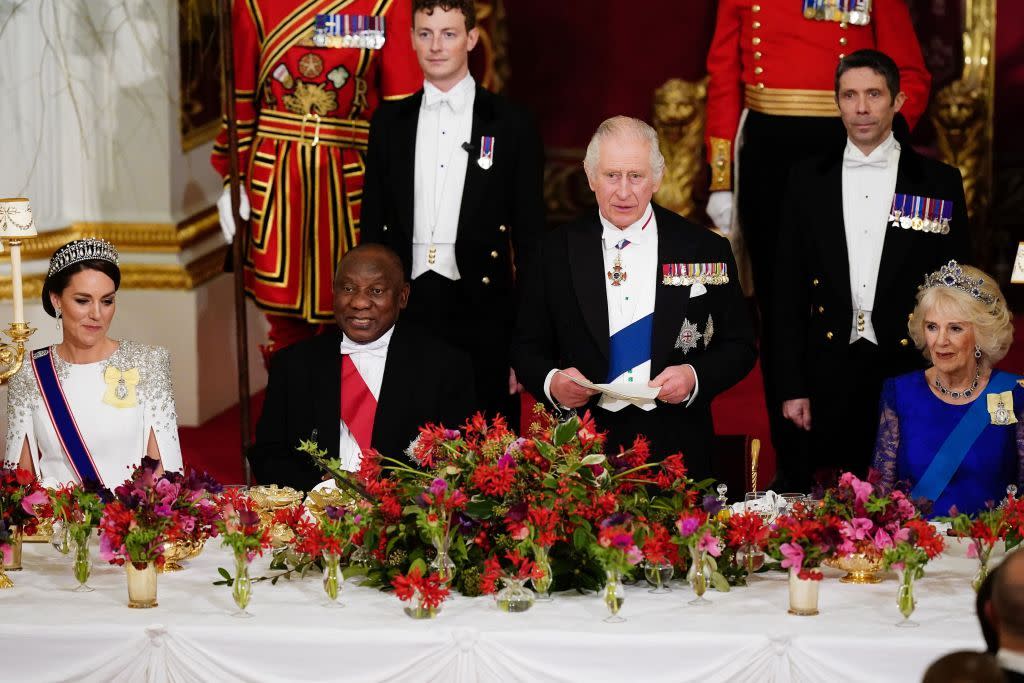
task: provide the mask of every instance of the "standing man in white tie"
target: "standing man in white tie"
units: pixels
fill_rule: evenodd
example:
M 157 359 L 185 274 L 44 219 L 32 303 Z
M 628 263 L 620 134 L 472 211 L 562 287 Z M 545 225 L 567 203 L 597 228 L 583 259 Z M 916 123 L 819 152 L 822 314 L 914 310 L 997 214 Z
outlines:
M 529 260 L 544 227 L 542 146 L 532 119 L 524 110 L 477 85 L 469 72 L 468 57 L 478 40 L 474 0 L 414 0 L 412 42 L 423 73 L 423 90 L 405 99 L 381 104 L 371 126 L 360 231 L 364 242 L 386 243 L 402 257 L 412 286 L 406 318 L 429 326 L 450 343 L 470 353 L 476 375 L 479 406 L 489 412 L 508 412 L 516 383 L 510 371 L 509 344 L 514 317 L 516 276 Z
M 273 356 L 263 410 L 256 431 L 256 442 L 249 454 L 255 476 L 261 484 L 289 485 L 305 491 L 319 482 L 321 475 L 308 457 L 295 450 L 301 440 L 313 439 L 348 471 L 359 470 L 363 450 L 372 447 L 388 457 L 404 459 L 407 446 L 417 436 L 419 427 L 431 421 L 456 428 L 474 411 L 473 377 L 469 357 L 414 324 L 398 318 L 408 301 L 409 289 L 398 255 L 383 245 L 362 245 L 347 252 L 339 264 L 334 283 L 334 311 L 338 329 L 292 345 Z
M 791 172 L 783 207 L 782 232 L 777 259 L 771 321 L 771 361 L 781 389 L 783 416 L 809 435 L 801 448 L 779 456 L 779 481 L 790 489 L 806 490 L 817 471 L 850 470 L 865 476 L 878 426 L 878 402 L 883 379 L 923 367 L 924 360 L 909 341 L 907 325 L 921 277 L 952 259 L 968 259 L 968 228 L 962 179 L 957 169 L 924 157 L 893 138 L 893 119 L 905 101 L 895 61 L 877 50 L 860 50 L 842 59 L 836 71 L 836 98 L 848 137 L 844 152 L 798 164 Z
M 640 435 L 648 437 L 654 460 L 682 451 L 691 476 L 698 480 L 713 474 L 713 431 L 710 409 L 711 399 L 744 378 L 755 362 L 752 324 L 735 275 L 734 260 L 727 240 L 651 202 L 665 169 L 655 130 L 645 122 L 619 115 L 602 123 L 589 143 L 584 166 L 599 209 L 544 237 L 532 268 L 526 273 L 514 345 L 515 368 L 528 391 L 566 408 L 591 410 L 598 429 L 609 431 L 606 452 L 614 455 Z M 584 388 L 572 380 L 656 388 L 656 398 L 639 405 Z

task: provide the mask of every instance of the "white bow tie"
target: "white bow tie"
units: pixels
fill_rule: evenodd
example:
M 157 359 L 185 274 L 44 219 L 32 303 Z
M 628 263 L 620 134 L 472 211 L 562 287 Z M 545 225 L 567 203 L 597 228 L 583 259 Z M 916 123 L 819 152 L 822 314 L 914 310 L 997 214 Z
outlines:
M 843 163 L 844 167 L 849 168 L 874 167 L 875 168 L 887 168 L 889 164 L 889 154 L 884 154 L 879 157 L 874 159 L 860 155 L 855 155 L 849 149 L 844 154 Z
M 355 343 L 343 338 L 340 344 L 340 351 L 341 355 L 350 355 L 365 354 L 375 356 L 381 358 L 386 358 L 389 343 L 389 339 L 380 338 L 374 341 L 363 344 Z
M 451 109 L 455 112 L 461 111 L 465 102 L 465 95 L 460 91 L 455 91 L 443 92 L 435 88 L 424 90 L 424 106 L 429 109 L 444 104 L 448 104 Z

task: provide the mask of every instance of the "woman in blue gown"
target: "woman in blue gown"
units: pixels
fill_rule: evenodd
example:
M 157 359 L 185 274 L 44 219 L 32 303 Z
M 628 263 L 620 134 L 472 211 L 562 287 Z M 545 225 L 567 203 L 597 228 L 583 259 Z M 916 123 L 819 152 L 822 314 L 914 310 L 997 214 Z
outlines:
M 1008 352 L 1013 336 L 1012 318 L 995 280 L 975 268 L 951 263 L 927 277 L 917 296 L 917 305 L 908 325 L 911 338 L 933 366 L 887 380 L 883 388 L 879 431 L 875 446 L 874 468 L 880 473 L 883 487 L 908 481 L 914 496 L 934 500 L 933 513 L 944 516 L 952 506 L 970 514 L 1005 497 L 1008 484 L 1024 488 L 1024 377 L 992 368 Z

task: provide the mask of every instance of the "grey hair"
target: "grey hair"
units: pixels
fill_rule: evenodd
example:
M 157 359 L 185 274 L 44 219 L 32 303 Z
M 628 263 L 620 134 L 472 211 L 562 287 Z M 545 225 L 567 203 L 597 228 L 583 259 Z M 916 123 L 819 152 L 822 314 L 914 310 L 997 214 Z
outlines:
M 648 142 L 650 151 L 650 161 L 655 181 L 662 177 L 665 167 L 665 160 L 660 150 L 657 132 L 647 123 L 639 119 L 620 115 L 607 119 L 600 124 L 589 142 L 584 161 L 584 168 L 589 178 L 596 170 L 600 156 L 600 143 L 606 139 L 620 136 Z

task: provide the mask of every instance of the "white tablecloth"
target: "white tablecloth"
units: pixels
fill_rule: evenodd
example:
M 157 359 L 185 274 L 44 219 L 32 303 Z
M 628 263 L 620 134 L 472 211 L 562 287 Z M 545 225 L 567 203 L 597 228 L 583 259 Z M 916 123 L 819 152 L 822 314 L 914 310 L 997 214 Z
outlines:
M 837 571 L 827 569 L 820 596 L 820 616 L 788 616 L 786 576 L 774 573 L 755 576 L 748 587 L 706 594 L 715 604 L 699 608 L 685 604 L 693 595 L 680 581 L 668 595 L 648 595 L 645 585 L 627 587 L 622 624 L 604 624 L 605 606 L 597 596 L 564 593 L 519 615 L 500 612 L 491 598 L 450 597 L 437 619 L 416 622 L 403 614 L 400 602 L 391 594 L 346 583 L 340 609 L 327 609 L 319 577 L 255 585 L 250 619 L 234 618 L 230 588 L 211 585 L 218 566 L 234 566 L 216 539 L 187 570 L 159 576 L 159 608 L 143 610 L 128 609 L 124 569 L 97 563 L 89 582 L 96 592 L 74 594 L 70 559 L 43 545 L 25 545 L 24 571 L 10 573 L 17 587 L 0 591 L 0 681 L 413 681 L 622 681 L 656 683 L 663 681 L 917 681 L 931 661 L 951 650 L 984 648 L 973 611 L 974 595 L 969 584 L 977 561 L 952 556 L 934 562 L 917 588 L 919 629 L 897 629 L 896 582 L 893 578 L 874 586 L 840 584 Z M 268 558 L 255 560 L 253 576 L 265 572 Z

